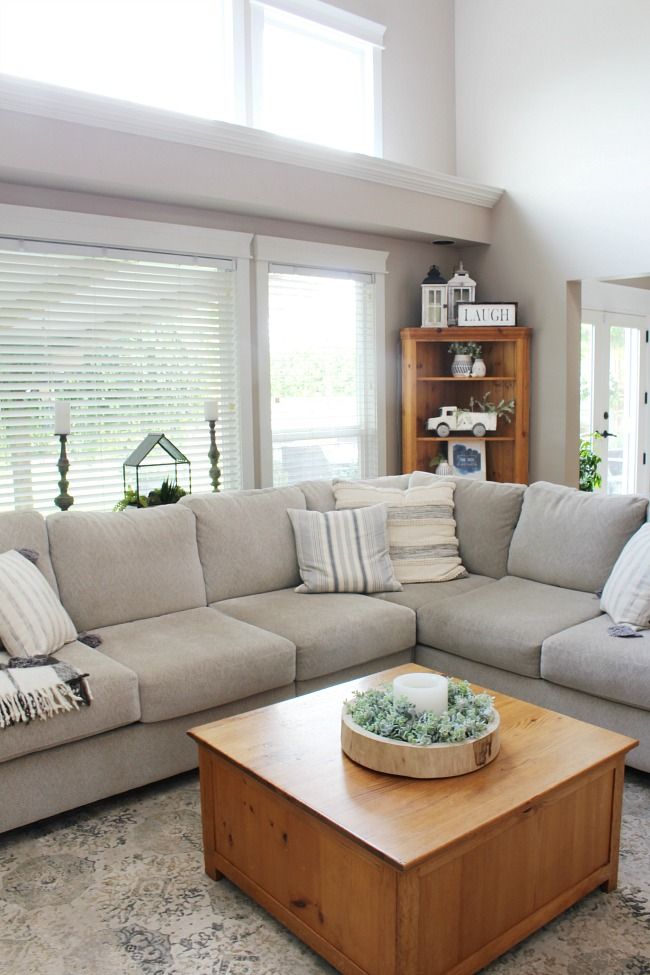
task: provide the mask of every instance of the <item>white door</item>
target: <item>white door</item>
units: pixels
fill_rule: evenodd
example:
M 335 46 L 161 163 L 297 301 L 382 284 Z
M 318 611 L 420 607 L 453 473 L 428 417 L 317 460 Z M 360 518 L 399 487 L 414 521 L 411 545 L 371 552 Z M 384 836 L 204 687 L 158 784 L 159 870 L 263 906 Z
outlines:
M 609 494 L 647 492 L 650 488 L 650 459 L 647 446 L 648 356 L 648 335 L 645 316 L 589 310 L 584 309 L 581 330 L 580 427 L 581 437 L 598 434 L 593 440 L 593 449 L 602 459 L 599 469 L 602 479 L 601 490 Z

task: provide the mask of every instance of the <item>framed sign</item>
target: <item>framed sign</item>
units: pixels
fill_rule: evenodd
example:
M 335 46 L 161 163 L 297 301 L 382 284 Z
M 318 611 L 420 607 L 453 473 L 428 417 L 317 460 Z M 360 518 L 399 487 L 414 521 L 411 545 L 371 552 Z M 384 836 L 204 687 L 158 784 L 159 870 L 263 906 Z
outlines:
M 457 306 L 458 326 L 515 326 L 517 317 L 517 302 L 483 302 L 477 303 L 459 302 Z
M 486 457 L 485 442 L 471 438 L 467 439 L 450 440 L 448 446 L 449 462 L 452 466 L 454 475 L 461 476 L 469 479 L 486 480 Z

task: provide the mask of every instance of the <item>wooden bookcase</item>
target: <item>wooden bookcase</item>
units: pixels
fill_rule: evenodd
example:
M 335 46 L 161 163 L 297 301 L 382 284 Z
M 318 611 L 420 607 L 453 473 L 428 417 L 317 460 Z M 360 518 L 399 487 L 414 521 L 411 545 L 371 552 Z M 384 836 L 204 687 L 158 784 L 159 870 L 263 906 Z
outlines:
M 528 483 L 528 445 L 531 329 L 524 327 L 482 327 L 406 328 L 401 330 L 402 352 L 402 444 L 403 472 L 409 473 L 414 470 L 430 470 L 430 462 L 440 453 L 445 453 L 450 439 L 469 439 L 484 440 L 486 444 L 486 475 L 490 481 Z M 473 438 L 471 431 L 440 437 L 427 431 L 426 425 L 428 418 L 437 416 L 441 406 L 467 407 L 471 396 L 480 400 L 488 390 L 492 402 L 515 399 L 515 412 L 510 425 L 501 417 L 495 432 L 480 438 Z M 451 376 L 452 357 L 448 351 L 449 343 L 456 342 L 480 342 L 487 369 L 485 378 Z

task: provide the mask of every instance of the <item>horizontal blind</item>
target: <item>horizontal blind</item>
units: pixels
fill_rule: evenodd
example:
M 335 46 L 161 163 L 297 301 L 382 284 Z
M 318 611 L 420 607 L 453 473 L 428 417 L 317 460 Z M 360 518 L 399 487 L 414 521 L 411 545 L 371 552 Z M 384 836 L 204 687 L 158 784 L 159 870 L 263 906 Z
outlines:
M 269 270 L 269 339 L 271 386 L 271 419 L 274 485 L 279 485 L 311 478 L 354 478 L 376 476 L 378 472 L 376 385 L 375 287 L 373 276 L 281 267 L 271 264 Z
M 0 509 L 31 507 L 50 512 L 57 492 L 59 439 L 54 436 L 54 400 L 71 403 L 71 435 L 68 441 L 70 492 L 81 509 L 109 509 L 123 496 L 122 463 L 148 433 L 164 433 L 191 460 L 193 491 L 209 491 L 208 426 L 203 417 L 204 399 L 218 398 L 220 418 L 217 428 L 224 488 L 241 487 L 240 403 L 233 261 L 193 263 L 192 258 L 133 255 L 107 256 L 101 249 L 84 248 L 75 254 L 63 253 L 61 247 L 33 244 L 12 250 L 4 240 L 0 252 Z M 149 469 L 147 489 L 158 485 L 174 468 Z M 181 467 L 178 482 L 186 487 Z

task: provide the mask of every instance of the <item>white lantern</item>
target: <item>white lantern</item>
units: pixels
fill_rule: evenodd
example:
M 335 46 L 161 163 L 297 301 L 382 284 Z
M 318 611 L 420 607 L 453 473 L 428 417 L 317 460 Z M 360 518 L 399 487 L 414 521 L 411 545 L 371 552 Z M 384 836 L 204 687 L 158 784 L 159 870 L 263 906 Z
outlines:
M 465 270 L 461 261 L 459 267 L 447 285 L 447 321 L 449 325 L 456 325 L 458 321 L 457 306 L 459 302 L 475 302 L 476 282 L 470 278 L 468 274 Z
M 447 327 L 447 282 L 436 265 L 432 265 L 422 284 L 422 327 Z

